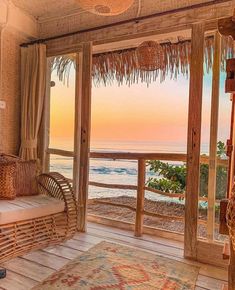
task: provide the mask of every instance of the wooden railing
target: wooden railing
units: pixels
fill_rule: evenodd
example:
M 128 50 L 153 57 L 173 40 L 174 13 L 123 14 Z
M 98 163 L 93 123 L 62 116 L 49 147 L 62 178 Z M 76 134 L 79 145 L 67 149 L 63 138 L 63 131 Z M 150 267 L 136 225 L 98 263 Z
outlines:
M 122 160 L 135 160 L 138 162 L 137 185 L 130 185 L 103 183 L 91 181 L 89 183 L 90 186 L 113 189 L 128 190 L 135 190 L 137 193 L 137 198 L 136 207 L 129 205 L 108 201 L 101 200 L 97 199 L 92 202 L 102 204 L 119 207 L 126 208 L 132 211 L 136 212 L 135 227 L 135 236 L 141 236 L 143 232 L 143 219 L 144 215 L 160 218 L 167 220 L 171 220 L 184 221 L 184 217 L 181 216 L 165 215 L 159 213 L 147 211 L 144 209 L 144 205 L 145 191 L 148 191 L 152 193 L 172 198 L 178 198 L 185 199 L 185 193 L 170 193 L 155 189 L 146 186 L 146 160 L 155 160 L 181 162 L 186 162 L 187 156 L 186 154 L 168 153 L 141 153 L 119 152 L 90 152 L 90 158 L 95 159 Z M 56 149 L 48 149 L 48 155 L 58 155 L 66 157 L 74 157 L 74 153 L 72 151 L 68 151 Z M 219 158 L 217 160 L 217 165 L 227 167 L 228 165 L 227 160 L 223 160 Z M 200 162 L 203 164 L 209 164 L 210 160 L 208 156 L 202 155 Z M 208 197 L 199 197 L 199 201 L 208 201 Z M 198 222 L 201 224 L 207 224 L 206 220 L 199 219 Z

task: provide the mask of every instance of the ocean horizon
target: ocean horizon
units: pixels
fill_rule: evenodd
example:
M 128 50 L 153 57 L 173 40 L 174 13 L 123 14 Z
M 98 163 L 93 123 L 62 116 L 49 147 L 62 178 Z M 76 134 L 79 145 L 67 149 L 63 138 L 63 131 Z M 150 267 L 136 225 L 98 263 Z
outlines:
M 115 152 L 113 151 L 122 152 L 137 152 L 174 153 L 187 153 L 187 141 L 183 142 L 167 141 L 134 141 L 114 140 L 110 141 L 100 140 L 91 141 L 91 151 L 102 151 Z M 66 150 L 73 151 L 73 139 L 62 139 L 52 138 L 52 142 L 50 144 L 50 148 L 53 148 Z M 201 143 L 201 154 L 209 154 L 209 143 Z
M 89 180 L 95 182 L 116 184 L 135 185 L 137 184 L 137 161 L 133 160 L 122 160 L 102 159 L 95 159 L 91 158 L 90 163 Z M 143 152 L 150 153 L 148 152 L 173 153 L 186 153 L 187 144 L 180 143 L 146 142 L 134 142 L 126 141 L 122 142 L 118 141 L 116 142 L 112 141 L 105 142 L 101 141 L 91 142 L 91 151 L 122 152 Z M 73 174 L 73 158 L 51 155 L 50 171 L 57 171 L 69 178 L 72 178 Z M 96 198 L 126 196 L 136 197 L 136 191 L 132 190 L 109 189 L 90 186 L 89 189 L 89 198 Z M 64 140 L 53 144 L 49 147 L 54 148 L 68 150 L 72 150 L 72 143 Z M 158 195 L 152 193 L 146 192 L 146 198 L 153 200 L 170 200 L 168 198 Z M 147 166 L 146 175 L 146 181 L 151 177 L 157 176 L 153 173 L 152 173 Z M 202 154 L 207 154 L 209 146 L 208 144 L 204 144 L 201 149 Z M 177 164 L 183 164 L 183 162 L 170 162 L 168 163 Z M 179 202 L 177 198 L 173 200 Z

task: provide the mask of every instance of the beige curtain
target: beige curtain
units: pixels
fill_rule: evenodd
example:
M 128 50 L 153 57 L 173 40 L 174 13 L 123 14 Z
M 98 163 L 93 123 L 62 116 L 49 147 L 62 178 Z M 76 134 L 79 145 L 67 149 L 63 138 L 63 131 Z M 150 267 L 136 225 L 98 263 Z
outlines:
M 46 76 L 47 70 L 46 49 L 46 45 L 42 44 L 34 44 L 27 47 L 22 47 L 21 50 L 21 138 L 20 157 L 26 160 L 36 159 L 38 158 L 37 154 L 38 134 L 41 121 L 42 117 L 43 106 L 45 97 L 46 89 Z

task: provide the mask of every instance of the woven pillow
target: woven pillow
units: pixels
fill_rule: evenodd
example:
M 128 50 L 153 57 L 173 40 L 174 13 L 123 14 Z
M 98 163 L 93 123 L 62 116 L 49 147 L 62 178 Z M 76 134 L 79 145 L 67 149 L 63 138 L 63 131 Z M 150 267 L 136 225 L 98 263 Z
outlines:
M 16 196 L 27 196 L 36 195 L 39 193 L 38 191 L 36 178 L 37 174 L 37 164 L 36 160 L 32 160 L 30 161 L 18 161 L 17 163 L 16 184 Z
M 4 154 L 0 154 L 0 161 L 13 161 L 16 163 L 15 184 L 16 192 L 16 196 L 28 196 L 35 195 L 39 194 L 37 186 L 36 178 L 37 174 L 37 161 L 35 160 L 25 161 L 16 156 L 12 155 Z
M 15 198 L 16 196 L 15 184 L 16 168 L 16 162 L 12 161 L 8 161 L 2 160 L 0 158 L 0 199 L 6 199 L 11 200 Z

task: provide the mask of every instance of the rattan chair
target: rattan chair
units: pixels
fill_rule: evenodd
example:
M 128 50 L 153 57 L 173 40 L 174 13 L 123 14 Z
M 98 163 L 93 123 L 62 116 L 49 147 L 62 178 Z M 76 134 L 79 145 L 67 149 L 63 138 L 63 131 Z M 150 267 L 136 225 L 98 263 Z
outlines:
M 58 213 L 26 220 L 19 220 L 13 223 L 3 224 L 0 225 L 0 263 L 33 250 L 48 247 L 46 246 L 57 244 L 72 237 L 75 233 L 77 228 L 77 206 L 72 187 L 68 180 L 65 177 L 58 173 L 41 174 L 37 179 L 40 194 L 46 195 L 64 201 L 64 210 Z

